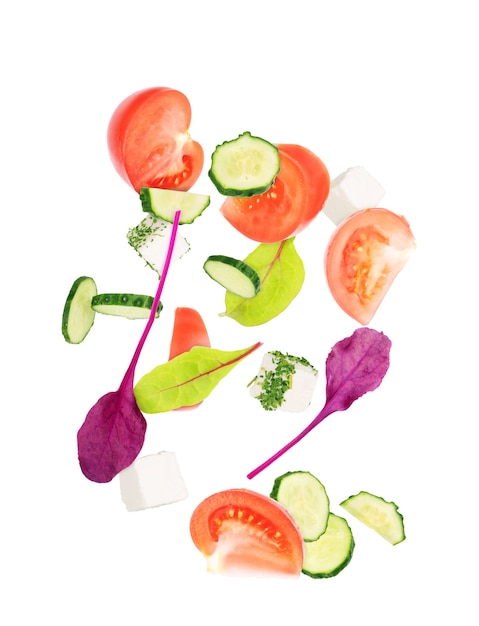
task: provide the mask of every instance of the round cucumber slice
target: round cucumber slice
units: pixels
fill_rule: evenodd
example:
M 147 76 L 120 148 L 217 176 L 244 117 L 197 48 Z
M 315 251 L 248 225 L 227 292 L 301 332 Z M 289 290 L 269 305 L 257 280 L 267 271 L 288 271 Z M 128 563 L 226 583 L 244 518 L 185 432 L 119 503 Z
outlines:
M 206 195 L 183 191 L 154 188 L 140 188 L 140 200 L 142 205 L 143 211 L 154 215 L 169 223 L 173 223 L 176 211 L 181 210 L 179 224 L 190 224 L 210 205 L 210 196 Z
M 255 270 L 250 266 L 242 261 L 223 255 L 211 255 L 206 260 L 203 267 L 207 274 L 226 289 L 232 293 L 245 298 L 251 298 L 259 293 L 261 286 L 261 281 L 259 276 Z
M 90 330 L 94 323 L 95 313 L 91 306 L 92 299 L 97 293 L 97 287 L 93 278 L 86 276 L 82 276 L 75 280 L 70 290 L 65 303 L 62 318 L 62 334 L 67 342 L 73 344 L 78 344 L 82 342 Z
M 316 541 L 326 530 L 330 511 L 328 495 L 322 483 L 310 473 L 305 471 L 287 472 L 276 479 L 270 496 L 276 500 L 288 510 L 300 528 L 304 541 L 309 542 Z
M 304 550 L 303 573 L 313 578 L 329 578 L 335 576 L 345 568 L 351 561 L 355 545 L 353 536 L 350 528 L 345 519 L 330 512 L 326 530 L 317 541 L 305 543 Z
M 404 520 L 402 514 L 399 513 L 397 505 L 393 502 L 388 502 L 381 497 L 362 490 L 358 494 L 351 496 L 340 504 L 343 508 L 367 526 L 375 531 L 390 543 L 396 545 L 405 540 Z
M 280 168 L 280 160 L 278 148 L 264 139 L 252 136 L 249 132 L 245 132 L 235 139 L 217 146 L 212 155 L 211 167 L 208 173 L 210 178 L 220 193 L 226 196 L 233 196 L 248 197 L 265 192 L 271 187 Z
M 154 302 L 153 296 L 133 294 L 122 294 L 116 293 L 114 294 L 99 294 L 94 296 L 91 301 L 91 307 L 95 312 L 113 316 L 117 316 L 124 317 L 128 319 L 148 319 Z M 154 318 L 158 318 L 162 307 L 160 302 Z

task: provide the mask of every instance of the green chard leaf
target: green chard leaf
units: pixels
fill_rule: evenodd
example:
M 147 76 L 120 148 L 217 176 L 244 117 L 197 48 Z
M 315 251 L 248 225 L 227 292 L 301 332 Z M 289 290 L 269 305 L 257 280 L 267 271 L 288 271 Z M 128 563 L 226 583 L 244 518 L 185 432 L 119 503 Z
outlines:
M 258 273 L 261 281 L 261 288 L 257 295 L 252 298 L 244 298 L 227 291 L 225 299 L 226 311 L 221 315 L 231 317 L 244 326 L 254 326 L 263 324 L 271 320 L 285 310 L 301 290 L 305 276 L 304 265 L 294 246 L 294 236 L 281 242 L 273 244 L 260 244 L 244 261 Z
M 192 406 L 204 400 L 224 377 L 243 359 L 248 356 L 263 344 L 259 342 L 245 349 L 233 351 L 224 351 L 207 347 L 197 346 L 167 362 L 158 366 L 139 380 L 134 389 L 136 401 L 141 411 L 148 414 L 165 412 L 187 406 Z

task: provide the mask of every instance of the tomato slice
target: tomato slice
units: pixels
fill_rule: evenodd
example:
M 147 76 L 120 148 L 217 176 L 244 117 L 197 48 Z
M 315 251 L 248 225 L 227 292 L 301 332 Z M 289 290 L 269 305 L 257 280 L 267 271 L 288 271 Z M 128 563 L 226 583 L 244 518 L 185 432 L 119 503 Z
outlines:
M 303 213 L 301 223 L 299 229 L 294 233 L 296 234 L 305 228 L 318 214 L 322 209 L 327 199 L 330 189 L 330 178 L 328 170 L 322 160 L 314 153 L 310 150 L 300 145 L 294 144 L 278 144 L 278 149 L 293 159 L 301 168 L 306 181 L 308 197 L 303 207 Z
M 367 325 L 372 319 L 394 280 L 406 263 L 415 248 L 415 241 L 409 225 L 405 218 L 383 208 L 374 208 L 356 212 L 344 220 L 333 234 L 326 251 L 325 268 L 328 285 L 335 300 L 344 311 L 362 325 Z
M 193 512 L 190 523 L 190 531 L 193 542 L 200 552 L 206 557 L 208 570 L 212 572 L 235 576 L 247 575 L 258 576 L 300 576 L 304 556 L 301 532 L 291 516 L 280 504 L 271 498 L 246 489 L 230 489 L 213 494 L 201 502 Z
M 134 93 L 121 102 L 112 115 L 108 128 L 107 141 L 111 160 L 116 170 L 122 178 L 138 192 L 141 187 L 154 187 L 186 191 L 195 183 L 201 172 L 204 161 L 204 154 L 201 145 L 192 139 L 188 133 L 191 120 L 191 106 L 185 95 L 174 89 L 163 87 L 152 87 Z
M 210 342 L 207 330 L 203 320 L 199 312 L 194 309 L 186 307 L 179 307 L 175 311 L 175 315 L 172 336 L 170 344 L 169 361 L 182 353 L 189 351 L 193 346 L 203 346 L 210 347 Z M 202 402 L 194 405 L 183 407 L 176 410 L 187 410 L 197 408 Z

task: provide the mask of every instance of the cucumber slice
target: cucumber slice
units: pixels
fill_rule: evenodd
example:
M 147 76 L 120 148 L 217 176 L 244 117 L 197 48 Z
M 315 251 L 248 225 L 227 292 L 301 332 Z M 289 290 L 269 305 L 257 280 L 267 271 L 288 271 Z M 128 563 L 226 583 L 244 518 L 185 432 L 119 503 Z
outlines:
M 82 276 L 75 280 L 70 290 L 65 303 L 62 318 L 62 334 L 67 342 L 73 344 L 78 344 L 82 342 L 94 324 L 95 312 L 91 307 L 91 300 L 97 293 L 97 287 L 95 282 L 92 277 Z
M 307 575 L 313 578 L 329 578 L 335 576 L 345 568 L 351 561 L 355 545 L 353 536 L 350 527 L 345 519 L 330 512 L 326 530 L 317 541 L 304 543 L 304 550 L 305 552 L 302 572 Z
M 148 319 L 155 299 L 151 296 L 132 294 L 99 294 L 94 296 L 91 300 L 91 307 L 95 312 L 115 316 L 119 316 L 131 319 Z M 160 301 L 155 317 L 158 318 L 163 307 Z
M 343 508 L 360 521 L 370 528 L 374 530 L 390 543 L 395 545 L 401 542 L 405 539 L 404 522 L 402 514 L 399 513 L 397 505 L 393 502 L 388 502 L 381 497 L 361 490 L 358 494 L 352 496 L 340 503 Z
M 170 223 L 173 223 L 176 211 L 181 211 L 179 224 L 190 224 L 210 205 L 210 196 L 183 191 L 152 188 L 140 188 L 140 200 L 142 205 L 143 211 L 154 215 Z
M 212 155 L 211 167 L 208 173 L 210 178 L 220 193 L 226 196 L 238 196 L 247 197 L 265 192 L 271 187 L 280 168 L 280 161 L 278 148 L 264 139 L 252 136 L 249 132 L 245 132 L 236 139 L 218 145 Z
M 309 472 L 303 471 L 295 471 L 286 473 L 276 479 L 270 496 L 284 506 L 292 516 L 300 529 L 305 542 L 316 541 L 326 530 L 329 514 L 329 499 L 323 484 Z
M 259 276 L 255 270 L 250 266 L 242 261 L 227 256 L 219 255 L 213 255 L 208 257 L 203 266 L 204 269 L 209 276 L 229 291 L 239 296 L 246 298 L 251 298 L 258 294 L 261 287 L 261 281 Z

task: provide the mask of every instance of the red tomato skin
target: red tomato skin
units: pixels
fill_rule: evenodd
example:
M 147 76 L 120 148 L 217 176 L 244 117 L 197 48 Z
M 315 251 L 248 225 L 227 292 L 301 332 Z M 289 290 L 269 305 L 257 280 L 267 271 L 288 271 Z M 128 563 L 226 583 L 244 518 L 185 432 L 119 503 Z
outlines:
M 275 576 L 289 576 L 296 577 L 300 575 L 304 559 L 304 544 L 301 533 L 295 521 L 286 509 L 272 498 L 247 489 L 229 489 L 211 495 L 201 502 L 193 512 L 190 522 L 190 532 L 193 542 L 199 551 L 207 558 L 209 570 L 228 575 Z
M 186 191 L 195 183 L 201 173 L 204 162 L 204 154 L 201 145 L 189 136 L 188 131 L 191 120 L 191 106 L 185 95 L 178 91 L 167 87 L 152 87 L 133 93 L 122 101 L 115 110 L 110 120 L 107 132 L 107 144 L 111 160 L 117 172 L 125 182 L 138 192 L 141 187 L 158 187 Z
M 308 191 L 308 197 L 303 208 L 303 214 L 301 224 L 294 234 L 296 234 L 308 226 L 319 213 L 322 209 L 328 197 L 330 189 L 330 175 L 323 161 L 312 151 L 300 145 L 294 144 L 278 144 L 278 148 L 284 153 L 294 159 L 301 168 L 305 177 Z
M 181 354 L 188 351 L 195 346 L 203 346 L 210 347 L 210 342 L 208 333 L 206 327 L 202 318 L 198 311 L 192 308 L 184 307 L 178 307 L 175 311 L 175 315 L 171 342 L 170 343 L 170 350 L 168 359 L 170 360 Z M 194 409 L 200 406 L 201 402 L 197 404 L 176 409 L 178 411 Z
M 364 326 L 369 324 L 398 274 L 403 268 L 416 246 L 414 237 L 409 224 L 405 218 L 383 208 L 373 208 L 359 211 L 346 218 L 338 227 L 331 237 L 325 256 L 325 269 L 328 285 L 334 298 L 343 311 Z

